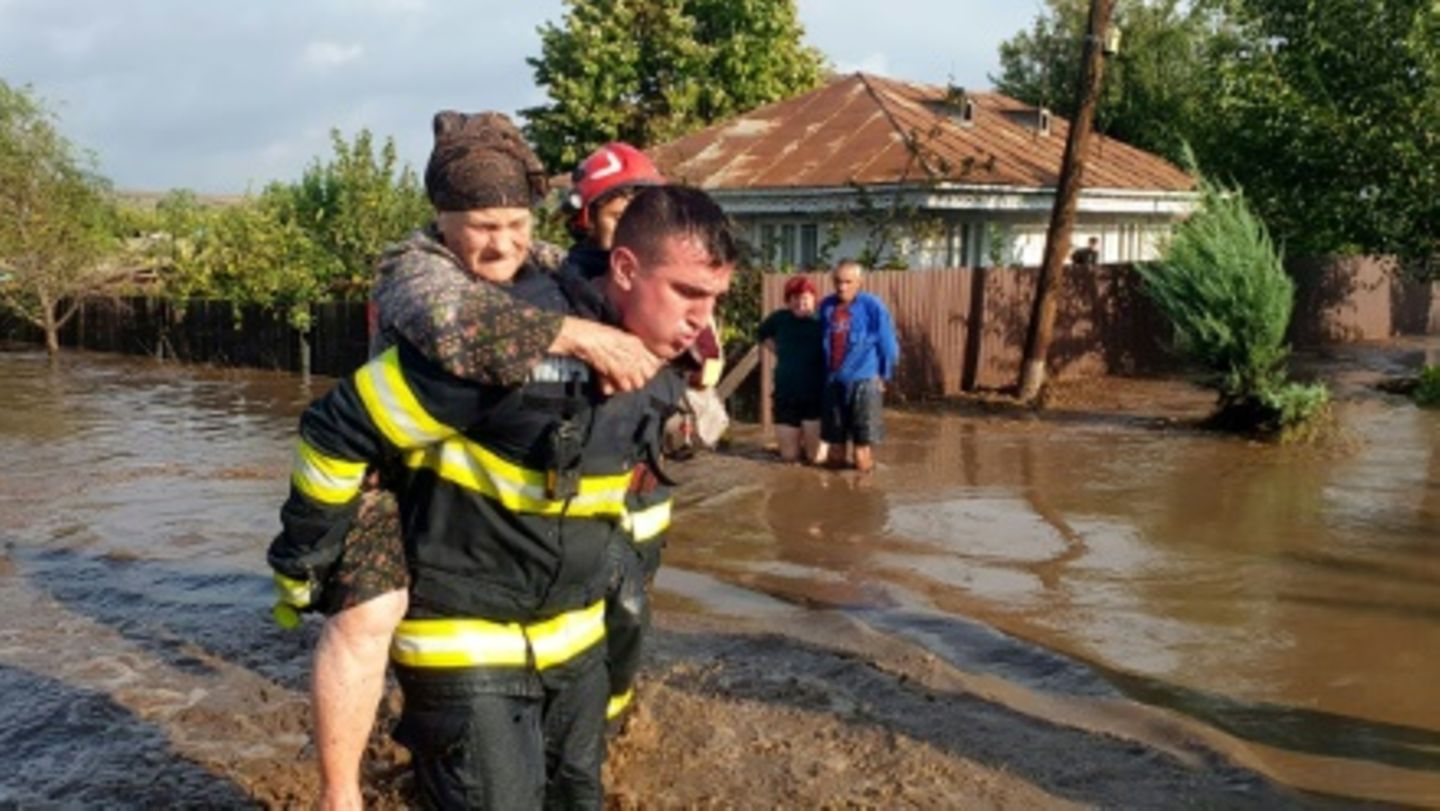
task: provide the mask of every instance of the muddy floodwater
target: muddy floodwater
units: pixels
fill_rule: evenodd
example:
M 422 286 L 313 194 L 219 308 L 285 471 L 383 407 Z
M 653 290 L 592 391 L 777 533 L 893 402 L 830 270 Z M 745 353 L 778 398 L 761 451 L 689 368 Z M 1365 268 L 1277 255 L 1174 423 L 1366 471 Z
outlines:
M 1314 361 L 1336 387 L 1340 440 L 1317 447 L 1269 447 L 1200 432 L 1159 412 L 1181 407 L 1165 399 L 1128 409 L 1073 407 L 1047 419 L 967 413 L 891 412 L 876 474 L 867 477 L 774 464 L 755 429 L 740 428 L 733 449 L 684 464 L 675 528 L 656 589 L 663 646 L 657 668 L 686 658 L 688 641 L 672 624 L 724 629 L 756 642 L 728 643 L 756 672 L 791 669 L 830 697 L 807 717 L 893 717 L 884 748 L 976 758 L 1056 804 L 1133 805 L 1137 796 L 1169 805 L 1339 807 L 1361 804 L 1440 807 L 1440 415 L 1368 387 L 1374 377 L 1438 355 L 1435 340 L 1397 349 L 1359 349 Z M 68 354 L 52 366 L 40 352 L 0 351 L 0 805 L 303 805 L 313 787 L 303 680 L 314 628 L 284 633 L 267 622 L 270 588 L 262 551 L 277 529 L 297 415 L 328 383 L 269 373 L 196 369 L 102 354 Z M 954 730 L 932 736 L 902 700 L 905 685 L 925 682 L 984 703 L 1009 719 L 984 734 L 1005 739 L 1005 725 L 1043 725 L 1047 745 L 987 749 Z M 876 706 L 839 708 L 839 680 L 861 678 L 830 662 L 890 662 L 891 687 L 864 692 Z M 706 670 L 689 665 L 665 678 L 704 699 Z M 1126 795 L 1123 785 L 1163 771 L 1171 776 L 1149 795 Z M 611 755 L 622 765 L 645 742 L 620 739 Z M 948 805 L 915 797 L 873 805 Z M 1085 771 L 1091 747 L 1108 772 Z M 761 805 L 805 805 L 782 794 Z M 750 806 L 736 795 L 710 805 Z M 655 694 L 655 713 L 677 700 Z M 947 713 L 940 701 L 918 715 Z

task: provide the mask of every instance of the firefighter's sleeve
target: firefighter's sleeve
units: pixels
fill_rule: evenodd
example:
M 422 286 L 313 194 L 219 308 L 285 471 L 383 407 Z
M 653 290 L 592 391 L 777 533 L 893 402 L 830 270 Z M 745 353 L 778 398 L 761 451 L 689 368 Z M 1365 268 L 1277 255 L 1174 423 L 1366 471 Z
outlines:
M 269 547 L 268 560 L 275 573 L 282 603 L 304 610 L 319 604 L 319 594 L 340 554 L 358 505 L 358 497 L 367 466 L 378 465 L 400 454 L 435 445 L 458 432 L 453 426 L 461 414 L 474 414 L 481 404 L 473 387 L 457 386 L 454 379 L 437 371 L 413 350 L 403 344 L 382 353 L 309 407 L 301 419 L 288 497 L 281 510 L 282 532 Z
M 481 383 L 508 387 L 523 383 L 530 369 L 544 356 L 559 334 L 564 316 L 527 305 L 498 286 L 469 275 L 443 256 L 421 252 L 408 252 L 382 262 L 372 293 L 382 326 L 391 329 L 450 374 Z

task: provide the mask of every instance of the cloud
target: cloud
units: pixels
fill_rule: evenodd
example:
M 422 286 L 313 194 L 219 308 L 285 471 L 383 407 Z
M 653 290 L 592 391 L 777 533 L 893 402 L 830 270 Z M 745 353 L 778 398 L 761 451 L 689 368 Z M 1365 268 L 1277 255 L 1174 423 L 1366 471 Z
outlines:
M 876 52 L 867 55 L 858 62 L 840 62 L 835 65 L 838 73 L 845 74 L 860 72 L 885 76 L 891 76 L 887 56 L 883 53 Z
M 514 111 L 544 102 L 525 59 L 540 53 L 537 25 L 564 17 L 563 0 L 485 3 L 479 13 L 473 0 L 252 0 L 242 3 L 152 0 L 121 4 L 110 0 L 0 0 L 0 78 L 14 85 L 30 84 L 60 117 L 61 130 L 76 143 L 97 152 L 101 171 L 124 188 L 190 187 L 203 192 L 231 192 L 298 177 L 312 158 L 329 156 L 328 130 L 337 126 L 347 138 L 366 127 L 378 138 L 394 136 L 403 161 L 422 166 L 430 147 L 430 118 L 437 109 Z M 995 70 L 997 43 L 1028 25 L 1040 1 L 897 0 L 877 14 L 872 0 L 797 0 L 808 40 L 839 68 L 939 84 L 952 75 L 965 87 L 984 87 L 986 73 Z
M 305 46 L 302 59 L 305 64 L 323 69 L 335 68 L 358 59 L 364 52 L 363 44 L 355 43 L 344 45 L 331 41 L 312 41 Z

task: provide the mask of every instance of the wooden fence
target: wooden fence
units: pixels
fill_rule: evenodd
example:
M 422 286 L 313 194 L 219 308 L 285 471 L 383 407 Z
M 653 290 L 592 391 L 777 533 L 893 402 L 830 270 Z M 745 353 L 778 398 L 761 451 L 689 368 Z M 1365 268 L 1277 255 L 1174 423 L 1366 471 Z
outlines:
M 865 288 L 885 301 L 896 321 L 903 352 L 892 391 L 900 401 L 1012 386 L 1017 380 L 1033 294 L 1036 270 L 1011 268 L 952 269 L 867 273 Z M 182 307 L 161 299 L 90 300 L 62 332 L 61 345 L 172 358 L 182 361 L 294 371 L 302 370 L 302 335 L 288 325 L 281 314 L 214 301 L 191 301 Z M 1127 266 L 1104 266 L 1066 272 L 1050 359 L 1051 374 L 1059 379 L 1107 374 L 1142 374 L 1164 371 L 1175 363 L 1166 351 L 1169 327 L 1139 288 L 1138 276 Z M 1404 283 L 1385 260 L 1361 257 L 1292 263 L 1298 296 L 1290 335 L 1297 346 L 1384 338 L 1397 334 L 1440 334 L 1440 284 Z M 365 305 L 357 301 L 316 304 L 307 340 L 313 373 L 340 377 L 356 368 L 367 358 Z M 782 306 L 782 288 L 789 275 L 766 274 L 762 294 L 764 313 Z M 0 316 L 0 336 L 39 341 L 37 331 Z M 758 403 L 767 413 L 773 358 L 762 361 Z M 810 274 L 820 291 L 830 290 L 827 274 Z
M 312 307 L 312 329 L 304 336 L 287 323 L 284 314 L 255 307 L 237 308 L 224 301 L 196 300 L 178 304 L 157 298 L 90 299 L 61 331 L 61 346 L 167 358 L 187 362 L 300 372 L 304 369 L 303 354 L 308 345 L 312 373 L 341 377 L 359 367 L 369 356 L 364 302 L 327 302 Z M 0 324 L 0 334 L 23 340 L 44 342 L 39 330 L 11 321 Z
M 866 274 L 865 287 L 888 305 L 899 331 L 901 358 L 891 390 L 899 400 L 921 399 L 1016 385 L 1038 270 L 1031 268 L 960 268 L 935 271 L 879 271 Z M 1165 371 L 1177 363 L 1167 350 L 1170 332 L 1167 322 L 1141 290 L 1138 275 L 1126 264 L 1066 271 L 1049 360 L 1051 376 L 1061 379 L 1109 374 L 1137 375 Z M 1298 346 L 1388 338 L 1397 334 L 1440 334 L 1440 283 L 1421 284 L 1404 282 L 1385 259 L 1359 257 L 1311 260 L 1291 264 L 1298 291 L 1290 338 Z M 766 275 L 762 292 L 762 311 L 767 313 L 783 305 L 783 287 L 790 275 Z M 767 352 L 762 362 L 761 401 L 767 419 L 774 362 Z M 829 274 L 814 273 L 809 276 L 823 294 L 830 290 Z

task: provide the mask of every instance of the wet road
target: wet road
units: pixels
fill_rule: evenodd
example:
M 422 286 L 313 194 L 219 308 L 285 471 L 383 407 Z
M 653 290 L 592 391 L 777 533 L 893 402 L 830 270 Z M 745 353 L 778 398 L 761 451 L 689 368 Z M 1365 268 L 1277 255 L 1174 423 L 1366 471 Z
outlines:
M 686 466 L 678 522 L 659 585 L 667 609 L 782 618 L 775 630 L 832 639 L 858 624 L 928 650 L 998 699 L 1053 720 L 1184 750 L 1200 744 L 1291 785 L 1334 796 L 1440 806 L 1440 414 L 1343 384 L 1339 419 L 1352 440 L 1340 448 L 1278 448 L 1102 416 L 1051 421 L 896 413 L 874 477 L 777 466 L 753 453 L 713 456 Z M 178 368 L 109 355 L 70 355 L 53 369 L 36 352 L 0 353 L 0 613 L 0 748 L 17 768 L 0 775 L 0 801 L 53 797 L 148 804 L 179 796 L 228 805 L 248 797 L 248 778 L 306 756 L 299 672 L 277 662 L 276 650 L 302 655 L 309 638 L 275 632 L 265 619 L 269 590 L 262 558 L 284 492 L 295 417 L 314 393 L 291 376 Z

